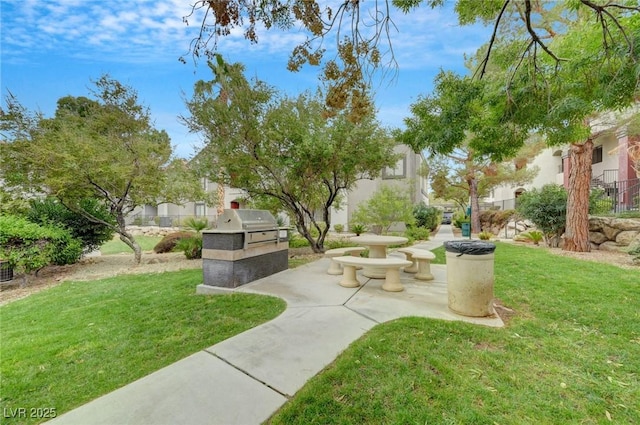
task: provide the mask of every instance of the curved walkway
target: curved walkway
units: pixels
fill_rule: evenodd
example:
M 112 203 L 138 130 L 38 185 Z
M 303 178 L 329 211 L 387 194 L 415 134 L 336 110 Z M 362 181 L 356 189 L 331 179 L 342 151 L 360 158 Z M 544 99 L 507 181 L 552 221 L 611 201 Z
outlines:
M 338 285 L 341 276 L 327 275 L 328 259 L 323 259 L 300 267 L 281 272 L 240 287 L 235 291 L 273 295 L 283 298 L 288 303 L 285 312 L 275 319 L 199 352 L 63 415 L 49 423 L 54 424 L 137 424 L 190 424 L 234 424 L 243 425 L 260 424 L 273 414 L 311 378 L 332 362 L 351 343 L 377 324 L 405 316 L 418 316 L 449 320 L 460 320 L 483 325 L 499 327 L 504 325 L 498 317 L 474 318 L 460 316 L 447 310 L 446 266 L 431 265 L 435 280 L 428 282 L 414 280 L 410 274 L 402 273 L 403 292 L 392 293 L 381 290 L 382 281 L 358 276 L 363 284 L 360 288 L 344 288 Z M 433 249 L 454 238 L 450 226 L 441 226 L 439 233 L 429 241 L 418 245 L 424 248 Z

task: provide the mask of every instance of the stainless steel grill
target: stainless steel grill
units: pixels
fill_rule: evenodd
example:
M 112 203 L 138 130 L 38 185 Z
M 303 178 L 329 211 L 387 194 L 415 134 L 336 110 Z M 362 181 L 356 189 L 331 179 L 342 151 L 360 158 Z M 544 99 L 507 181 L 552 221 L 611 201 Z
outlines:
M 271 213 L 265 210 L 235 209 L 227 209 L 218 217 L 217 228 L 218 231 L 244 231 L 244 248 L 246 248 L 273 243 L 277 245 L 279 241 L 279 234 L 277 222 Z

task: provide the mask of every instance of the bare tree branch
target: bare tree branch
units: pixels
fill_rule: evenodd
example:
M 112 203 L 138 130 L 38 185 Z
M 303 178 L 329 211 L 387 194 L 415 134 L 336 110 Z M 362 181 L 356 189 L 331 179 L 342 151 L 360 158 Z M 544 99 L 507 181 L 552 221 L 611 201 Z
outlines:
M 486 69 L 493 45 L 496 39 L 497 31 L 503 15 L 510 1 L 511 0 L 505 0 L 505 1 L 496 19 L 487 51 L 485 56 L 482 62 L 482 68 L 480 74 L 480 79 L 485 75 Z M 475 72 L 473 76 L 475 78 Z
M 538 45 L 550 56 L 558 63 L 562 60 L 559 58 L 552 52 L 549 49 L 542 41 L 535 30 L 532 26 L 531 21 L 531 0 L 525 0 L 525 21 L 527 30 L 531 36 L 534 42 Z

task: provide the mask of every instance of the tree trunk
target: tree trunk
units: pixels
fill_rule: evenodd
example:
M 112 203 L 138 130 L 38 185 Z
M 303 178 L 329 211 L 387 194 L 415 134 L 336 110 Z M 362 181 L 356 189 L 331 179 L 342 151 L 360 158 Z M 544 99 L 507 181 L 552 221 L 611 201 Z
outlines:
M 123 233 L 120 233 L 120 240 L 130 247 L 134 252 L 134 260 L 136 264 L 141 264 L 141 248 L 137 242 L 132 235 L 127 232 Z
M 583 144 L 572 144 L 570 150 L 570 168 L 566 220 L 566 226 L 563 249 L 564 251 L 586 252 L 590 252 L 589 227 L 588 213 L 589 211 L 589 200 L 591 176 L 591 169 L 593 149 L 593 143 L 591 139 L 587 139 Z
M 126 229 L 126 225 L 123 213 L 118 212 L 116 218 L 118 226 L 116 230 L 120 236 L 120 240 L 128 246 L 134 251 L 134 260 L 135 264 L 141 264 L 141 249 L 139 245 L 135 239 Z
M 480 213 L 479 209 L 478 188 L 478 182 L 474 177 L 468 180 L 470 196 L 471 205 L 471 229 L 472 233 L 477 233 L 481 232 Z

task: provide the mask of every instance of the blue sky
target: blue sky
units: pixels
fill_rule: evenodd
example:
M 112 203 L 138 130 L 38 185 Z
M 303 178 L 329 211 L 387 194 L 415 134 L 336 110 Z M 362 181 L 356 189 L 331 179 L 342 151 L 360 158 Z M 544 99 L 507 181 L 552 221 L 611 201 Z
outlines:
M 195 63 L 189 56 L 186 64 L 179 63 L 178 58 L 188 52 L 189 44 L 198 32 L 197 18 L 186 25 L 182 18 L 190 13 L 192 0 L 1 0 L 1 75 L 2 105 L 9 90 L 30 110 L 39 110 L 47 116 L 53 116 L 58 98 L 66 96 L 88 96 L 94 80 L 107 72 L 112 78 L 132 87 L 138 92 L 141 103 L 149 107 L 156 127 L 167 131 L 179 157 L 190 158 L 201 143 L 199 136 L 189 133 L 176 117 L 187 114 L 183 99 L 190 97 L 194 83 L 201 79 L 210 79 L 211 75 L 204 61 Z M 465 74 L 463 54 L 471 54 L 489 39 L 490 29 L 479 26 L 459 27 L 450 2 L 444 9 L 433 10 L 425 6 L 407 15 L 396 13 L 393 18 L 398 29 L 390 34 L 399 68 L 395 77 L 377 81 L 375 98 L 379 122 L 388 127 L 402 127 L 404 117 L 409 116 L 409 107 L 419 96 L 431 93 L 433 78 L 441 68 Z M 244 63 L 247 77 L 256 77 L 292 96 L 306 90 L 314 90 L 318 87 L 317 68 L 306 67 L 299 73 L 288 73 L 286 64 L 291 48 L 304 39 L 304 34 L 294 29 L 286 33 L 276 31 L 260 32 L 259 44 L 251 45 L 237 32 L 219 42 L 219 49 L 227 61 Z

